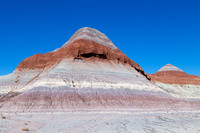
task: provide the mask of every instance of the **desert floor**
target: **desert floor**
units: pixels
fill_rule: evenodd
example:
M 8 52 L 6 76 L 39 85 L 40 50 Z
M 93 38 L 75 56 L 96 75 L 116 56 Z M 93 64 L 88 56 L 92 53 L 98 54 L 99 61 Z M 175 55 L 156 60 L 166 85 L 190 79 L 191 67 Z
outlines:
M 180 112 L 176 113 L 168 112 L 119 112 L 110 111 L 112 112 L 79 112 L 57 113 L 17 113 L 19 114 L 13 113 L 3 113 L 0 115 L 4 116 L 0 118 L 0 133 L 26 133 L 24 132 L 33 133 L 200 133 L 200 112 Z M 29 129 L 29 131 L 22 131 L 23 127 Z

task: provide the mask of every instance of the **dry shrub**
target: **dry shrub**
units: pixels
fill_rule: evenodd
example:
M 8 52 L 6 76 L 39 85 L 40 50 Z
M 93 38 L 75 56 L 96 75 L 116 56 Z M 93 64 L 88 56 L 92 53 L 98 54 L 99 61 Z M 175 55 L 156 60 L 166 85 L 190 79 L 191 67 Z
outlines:
M 29 131 L 29 129 L 25 127 L 21 129 L 23 130 L 21 131 Z
M 4 116 L 2 116 L 2 119 L 6 119 L 6 117 Z

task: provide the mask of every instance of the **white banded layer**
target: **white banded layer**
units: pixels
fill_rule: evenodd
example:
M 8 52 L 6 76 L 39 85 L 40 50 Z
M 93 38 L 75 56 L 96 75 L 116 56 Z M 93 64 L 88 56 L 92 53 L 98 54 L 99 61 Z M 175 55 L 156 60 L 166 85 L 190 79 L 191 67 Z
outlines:
M 80 29 L 69 39 L 70 40 L 66 42 L 62 47 L 66 47 L 73 43 L 75 41 L 80 39 L 84 39 L 93 41 L 97 43 L 108 47 L 113 49 L 117 49 L 117 48 L 108 37 L 104 34 L 95 29 L 89 28 L 90 27 L 85 27 Z
M 126 88 L 136 90 L 144 90 L 161 91 L 163 90 L 153 84 L 149 81 L 142 75 L 138 73 L 135 69 L 136 68 L 131 67 L 128 65 L 126 66 L 120 63 L 110 62 L 111 63 L 103 62 L 94 62 L 86 63 L 80 60 L 81 61 L 75 61 L 71 59 L 66 59 L 62 61 L 55 68 L 47 72 L 43 72 L 40 76 L 31 83 L 22 89 L 21 91 L 27 90 L 38 86 L 55 87 L 62 86 L 66 86 L 78 89 L 85 88 L 94 88 L 111 89 L 109 88 L 115 89 L 119 89 Z
M 179 68 L 174 66 L 170 64 L 168 64 L 166 65 L 159 70 L 158 72 L 167 71 L 178 71 L 183 72 L 183 70 L 179 69 Z

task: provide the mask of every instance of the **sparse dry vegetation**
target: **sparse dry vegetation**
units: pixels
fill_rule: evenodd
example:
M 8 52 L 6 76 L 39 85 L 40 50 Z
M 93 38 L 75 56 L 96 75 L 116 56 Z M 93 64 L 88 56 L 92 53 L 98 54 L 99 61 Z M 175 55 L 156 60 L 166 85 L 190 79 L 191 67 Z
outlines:
M 6 117 L 4 116 L 2 116 L 2 119 L 6 119 Z
M 23 130 L 21 131 L 29 131 L 29 129 L 25 127 L 21 129 Z
M 24 123 L 24 125 L 28 125 L 28 123 Z

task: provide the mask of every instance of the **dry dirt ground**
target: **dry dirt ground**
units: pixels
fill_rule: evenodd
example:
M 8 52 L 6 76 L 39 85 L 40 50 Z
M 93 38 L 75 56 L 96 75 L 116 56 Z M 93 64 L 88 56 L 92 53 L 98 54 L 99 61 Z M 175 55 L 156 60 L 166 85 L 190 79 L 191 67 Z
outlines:
M 0 120 L 0 133 L 61 133 L 200 133 L 200 113 L 198 112 L 166 112 L 79 112 L 57 113 L 50 113 L 39 112 L 35 113 L 2 113 Z M 23 128 L 26 128 L 30 131 L 22 131 Z

